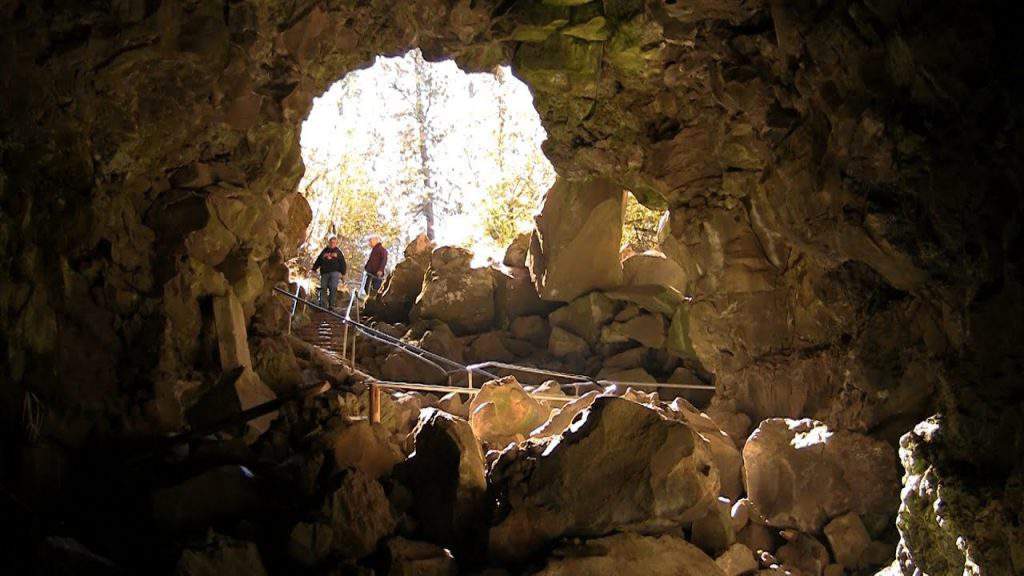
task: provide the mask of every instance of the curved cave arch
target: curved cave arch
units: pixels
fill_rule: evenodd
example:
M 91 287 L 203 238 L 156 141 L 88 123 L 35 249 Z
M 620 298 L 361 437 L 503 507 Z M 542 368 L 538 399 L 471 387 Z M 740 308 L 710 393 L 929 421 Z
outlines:
M 693 350 L 718 376 L 719 401 L 757 416 L 816 416 L 840 427 L 873 432 L 891 440 L 933 412 L 940 416 L 903 440 L 908 482 L 917 487 L 901 515 L 902 559 L 932 574 L 970 560 L 994 572 L 1019 570 L 1010 554 L 1020 510 L 1011 498 L 1022 443 L 1021 400 L 1013 379 L 1020 347 L 1020 167 L 1016 98 L 1006 1 L 969 9 L 959 3 L 710 1 L 686 3 L 633 0 L 547 3 L 435 0 L 402 3 L 204 2 L 128 2 L 102 7 L 7 2 L 0 9 L 4 30 L 0 159 L 4 369 L 3 411 L 10 450 L 25 471 L 48 458 L 67 463 L 93 441 L 145 436 L 179 426 L 174 404 L 195 390 L 224 354 L 215 332 L 216 301 L 230 288 L 239 301 L 233 314 L 259 338 L 273 339 L 286 319 L 266 288 L 284 279 L 282 262 L 309 218 L 294 191 L 302 171 L 297 132 L 316 94 L 378 53 L 396 55 L 418 46 L 429 59 L 452 58 L 467 72 L 507 63 L 530 86 L 549 138 L 544 150 L 562 177 L 576 182 L 604 178 L 672 211 L 665 252 L 689 268 L 695 300 L 689 312 Z M 945 487 L 951 507 L 942 529 L 927 512 L 938 497 L 920 478 Z M 40 440 L 23 450 L 25 402 L 38 407 Z M 988 513 L 977 523 L 968 516 L 980 507 Z M 968 552 L 956 551 L 957 536 L 968 542 Z

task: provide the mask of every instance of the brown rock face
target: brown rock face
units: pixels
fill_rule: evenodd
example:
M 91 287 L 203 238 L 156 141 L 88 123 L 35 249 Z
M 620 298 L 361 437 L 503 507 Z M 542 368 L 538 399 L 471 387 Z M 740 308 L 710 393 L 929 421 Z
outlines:
M 413 514 L 420 524 L 420 529 L 434 541 L 449 546 L 456 546 L 469 556 L 479 552 L 484 537 L 479 528 L 484 522 L 486 481 L 484 475 L 483 453 L 467 421 L 430 408 L 423 413 L 415 431 L 415 452 L 396 472 L 397 476 L 414 494 Z
M 582 421 L 561 436 L 536 444 L 529 444 L 505 451 L 490 469 L 489 484 L 498 502 L 494 525 L 490 531 L 490 553 L 499 559 L 524 560 L 548 542 L 563 536 L 599 536 L 618 530 L 661 532 L 702 514 L 718 493 L 718 475 L 704 441 L 686 424 L 663 419 L 656 411 L 622 398 L 598 397 L 581 417 Z M 587 474 L 587 470 L 603 470 L 603 475 Z
M 288 542 L 289 554 L 304 564 L 312 565 L 331 555 L 354 559 L 361 558 L 373 552 L 380 540 L 394 531 L 396 522 L 381 485 L 360 470 L 354 469 L 346 473 L 339 488 L 327 498 L 317 516 L 309 522 L 300 522 L 293 528 Z
M 496 318 L 495 303 L 495 280 L 491 271 L 485 268 L 470 268 L 472 253 L 464 249 L 452 247 L 440 247 L 431 256 L 431 262 L 423 281 L 423 288 L 412 311 L 412 318 L 444 321 L 456 334 L 465 334 L 485 332 L 493 326 Z
M 895 450 L 887 444 L 856 433 L 829 430 L 824 424 L 808 419 L 800 420 L 770 419 L 763 422 L 750 436 L 743 449 L 744 473 L 749 499 L 771 526 L 796 529 L 804 532 L 819 533 L 831 519 L 852 511 L 884 525 L 892 519 L 898 503 L 899 479 Z
M 210 531 L 204 543 L 189 548 L 183 551 L 177 565 L 176 576 L 241 576 L 246 575 L 261 576 L 267 573 L 256 545 L 251 542 L 235 540 Z
M 559 179 L 547 193 L 541 213 L 536 220 L 536 228 L 528 260 L 538 292 L 543 299 L 568 302 L 592 290 L 617 286 L 622 282 L 622 271 L 618 256 L 623 216 L 624 196 L 621 188 L 606 180 L 571 182 Z
M 535 574 L 549 576 L 725 576 L 725 572 L 709 557 L 696 547 L 681 538 L 669 535 L 645 536 L 633 533 L 624 533 L 586 541 L 582 544 L 558 549 L 543 570 Z

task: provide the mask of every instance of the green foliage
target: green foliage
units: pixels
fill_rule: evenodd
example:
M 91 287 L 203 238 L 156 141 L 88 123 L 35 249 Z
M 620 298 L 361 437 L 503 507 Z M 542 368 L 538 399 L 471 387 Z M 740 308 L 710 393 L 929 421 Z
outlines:
M 631 193 L 626 195 L 625 215 L 623 229 L 623 246 L 630 245 L 635 251 L 640 252 L 657 248 L 657 234 L 659 222 L 663 214 L 663 211 L 653 210 L 648 208 L 638 202 L 634 195 Z
M 524 185 L 523 180 L 517 179 L 512 181 L 504 181 L 489 188 L 489 194 L 485 202 L 485 211 L 483 224 L 485 236 L 499 247 L 507 246 L 523 229 L 528 227 L 532 220 L 533 213 L 536 209 L 537 199 L 536 191 Z
M 370 184 L 365 174 L 357 163 L 351 162 L 324 171 L 319 177 L 312 178 L 305 191 L 306 196 L 317 215 L 307 232 L 308 249 L 304 252 L 309 264 L 303 263 L 307 268 L 331 236 L 336 236 L 350 269 L 349 278 L 357 278 L 369 254 L 368 236 L 378 235 L 385 246 L 394 253 L 393 247 L 398 246 L 402 236 L 396 207 L 385 202 L 382 193 Z

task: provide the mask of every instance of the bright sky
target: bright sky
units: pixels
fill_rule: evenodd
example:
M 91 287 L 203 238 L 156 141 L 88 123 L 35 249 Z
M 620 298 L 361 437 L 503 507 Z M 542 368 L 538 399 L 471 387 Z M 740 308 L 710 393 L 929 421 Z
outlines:
M 502 84 L 494 74 L 465 74 L 451 60 L 431 65 L 433 77 L 445 88 L 438 94 L 435 121 L 448 134 L 433 146 L 431 153 L 438 189 L 462 201 L 462 213 L 450 216 L 439 214 L 435 227 L 438 244 L 453 244 L 471 247 L 479 258 L 503 252 L 504 247 L 490 246 L 479 224 L 487 188 L 509 174 L 523 174 L 532 169 L 531 180 L 542 193 L 554 182 L 554 170 L 540 152 L 540 145 L 546 137 L 526 85 L 513 77 L 507 67 L 500 72 L 507 79 Z M 416 78 L 412 73 L 416 51 L 399 58 L 379 58 L 372 67 L 351 73 L 335 84 L 315 102 L 301 132 L 302 155 L 308 169 L 299 189 L 303 191 L 318 172 L 315 166 L 359 165 L 371 185 L 398 208 L 405 242 L 424 230 L 423 219 L 410 214 L 408 203 L 416 191 L 409 188 L 409 147 L 403 147 L 402 131 L 409 129 L 410 94 Z M 508 111 L 505 123 L 506 149 L 503 155 L 498 152 L 495 134 L 499 126 L 498 99 L 503 98 Z M 317 238 L 318 215 L 327 212 L 329 198 L 310 202 L 314 215 L 310 239 Z M 503 156 L 504 170 L 498 169 L 497 156 Z M 525 231 L 531 222 L 517 223 Z

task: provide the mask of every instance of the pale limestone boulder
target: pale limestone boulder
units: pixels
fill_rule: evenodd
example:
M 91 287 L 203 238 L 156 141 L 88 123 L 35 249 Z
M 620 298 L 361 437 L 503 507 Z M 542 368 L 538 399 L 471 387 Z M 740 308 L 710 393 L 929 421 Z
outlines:
M 548 319 L 551 326 L 562 328 L 584 339 L 590 344 L 598 343 L 602 327 L 613 319 L 616 313 L 617 307 L 616 303 L 600 292 L 594 291 L 575 299 L 568 305 L 557 309 L 549 314 Z
M 671 287 L 682 293 L 686 293 L 688 278 L 686 272 L 681 265 L 661 252 L 654 250 L 650 250 L 628 257 L 622 262 L 623 268 L 623 285 L 658 285 Z
M 549 417 L 551 409 L 528 394 L 512 375 L 504 378 L 485 383 L 478 394 L 474 396 L 469 406 L 469 422 L 477 438 L 495 448 L 502 448 L 510 442 L 519 442 L 525 440 L 533 430 L 545 422 Z
M 539 294 L 543 299 L 568 302 L 592 290 L 619 286 L 622 282 L 622 269 L 618 255 L 620 246 L 624 213 L 624 191 L 609 180 L 573 181 L 558 178 L 552 188 L 546 193 L 541 211 L 535 218 L 536 228 L 532 238 L 527 262 Z
M 404 459 L 404 455 L 392 441 L 388 432 L 383 426 L 371 424 L 367 421 L 358 421 L 341 430 L 331 441 L 336 469 L 357 468 L 373 479 L 378 479 L 391 473 L 393 467 Z
M 891 518 L 898 508 L 900 483 L 895 452 L 888 444 L 857 433 L 829 430 L 823 423 L 812 420 L 769 419 L 762 422 L 749 438 L 743 450 L 745 479 L 749 498 L 771 526 L 796 529 L 807 533 L 818 533 L 831 519 L 851 511 L 877 518 Z
M 529 437 L 540 439 L 562 435 L 582 412 L 588 409 L 601 393 L 596 391 L 591 391 L 553 411 L 546 422 L 531 432 Z
M 699 549 L 681 538 L 672 535 L 648 536 L 627 532 L 587 541 L 557 549 L 545 567 L 535 576 L 725 576 L 725 572 L 709 557 Z
M 468 422 L 436 409 L 428 409 L 423 411 L 414 433 L 415 450 L 408 460 L 396 467 L 394 476 L 413 493 L 411 513 L 418 522 L 419 530 L 433 542 L 468 550 L 477 549 L 484 537 L 480 528 L 486 521 L 486 486 L 483 452 Z
M 753 552 L 743 544 L 735 543 L 715 559 L 715 562 L 726 576 L 739 576 L 753 572 L 758 569 L 758 563 Z
M 855 513 L 851 512 L 834 519 L 824 528 L 824 533 L 837 563 L 854 570 L 864 567 L 862 556 L 871 543 L 871 538 L 859 516 Z
M 665 531 L 702 516 L 719 491 L 717 472 L 705 441 L 686 423 L 665 419 L 653 409 L 622 398 L 599 396 L 566 432 L 542 442 L 518 445 L 500 454 L 488 474 L 493 493 L 499 495 L 498 506 L 504 513 L 489 530 L 490 556 L 501 561 L 518 561 L 527 558 L 557 537 L 596 536 L 616 530 Z M 600 474 L 581 473 L 590 470 L 601 470 Z

